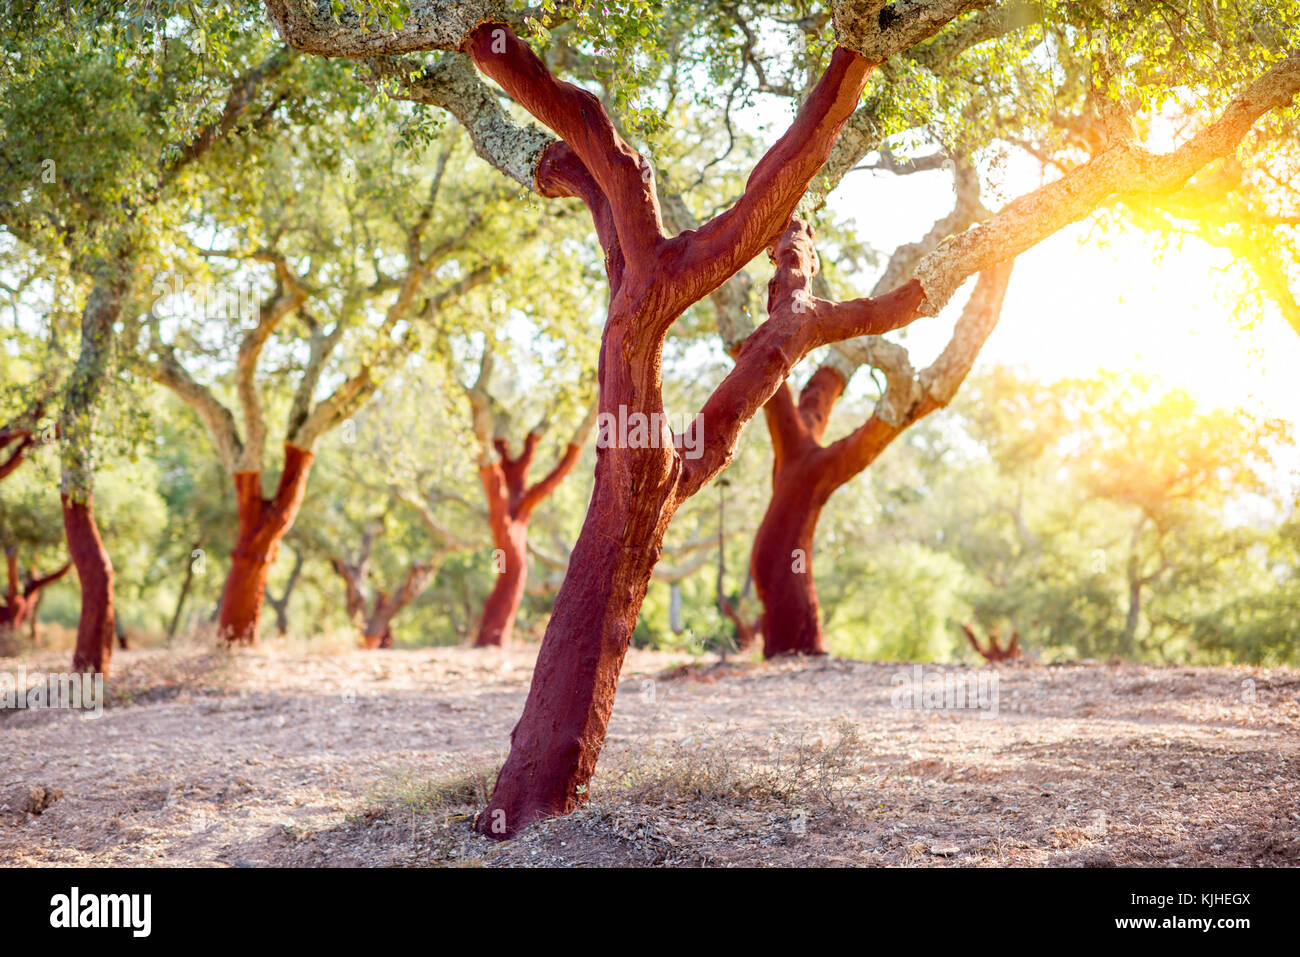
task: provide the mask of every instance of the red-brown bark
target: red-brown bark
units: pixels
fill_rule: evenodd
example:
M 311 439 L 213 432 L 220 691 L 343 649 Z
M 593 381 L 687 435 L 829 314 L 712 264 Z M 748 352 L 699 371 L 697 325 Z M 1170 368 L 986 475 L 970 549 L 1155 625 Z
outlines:
M 812 275 L 811 237 L 804 223 L 793 224 L 777 247 L 778 278 L 769 288 L 770 318 L 739 351 L 736 367 L 706 405 L 697 422 L 707 439 L 700 459 L 684 460 L 671 445 L 649 448 L 598 447 L 594 487 L 587 516 L 547 628 L 524 713 L 513 732 L 511 749 L 487 809 L 478 817 L 475 828 L 491 837 L 506 837 L 539 818 L 566 813 L 584 802 L 606 729 L 622 662 L 673 512 L 728 462 L 743 424 L 771 394 L 797 359 L 836 337 L 883 332 L 914 319 L 921 297 L 915 283 L 871 303 L 821 304 L 817 322 L 792 309 L 790 271 Z M 658 371 L 659 340 L 647 347 L 640 336 L 642 311 L 618 312 L 627 290 L 626 275 L 614 298 L 602 348 L 600 374 L 602 414 L 615 415 L 620 407 L 646 412 L 662 407 Z M 632 362 L 612 361 L 610 356 L 630 356 Z
M 81 501 L 65 493 L 61 496 L 66 539 L 72 563 L 76 570 L 81 589 L 81 607 L 73 663 L 73 671 L 100 673 L 107 679 L 115 637 L 113 597 L 114 571 L 93 515 L 93 496 L 87 494 Z
M 46 400 L 40 398 L 24 412 L 0 429 L 0 452 L 4 452 L 4 457 L 0 462 L 0 481 L 8 477 L 25 461 L 28 454 L 51 438 L 59 436 L 58 426 L 47 432 L 41 432 L 40 423 L 46 409 Z
M 1020 648 L 1018 631 L 1014 631 L 1006 647 L 1001 647 L 999 643 L 999 630 L 995 628 L 989 631 L 986 643 L 982 645 L 977 638 L 970 624 L 963 624 L 961 627 L 973 649 L 987 661 L 993 663 L 1017 659 L 1022 653 Z
M 360 560 L 352 564 L 339 557 L 332 558 L 332 567 L 344 580 L 346 587 L 346 606 L 348 617 L 357 628 L 361 638 L 362 647 L 369 649 L 392 647 L 392 634 L 388 619 L 378 623 L 376 616 L 388 597 L 387 593 L 381 589 L 376 590 L 374 601 L 374 613 L 369 612 L 367 607 L 369 603 L 367 580 L 369 573 L 369 546 L 367 545 Z
M 831 407 L 844 388 L 844 379 L 831 367 L 822 367 L 809 382 L 796 409 L 788 385 L 783 385 L 764 410 L 774 444 L 773 492 L 756 536 L 751 557 L 751 571 L 763 609 L 764 658 L 785 654 L 826 654 L 813 573 L 814 538 L 820 513 L 833 492 L 866 468 L 904 428 L 890 426 L 874 415 L 859 430 L 826 448 L 819 444 Z M 937 407 L 931 400 L 923 400 L 908 424 Z
M 941 406 L 930 396 L 923 396 L 900 423 L 891 426 L 875 413 L 851 435 L 826 447 L 819 444 L 831 407 L 845 385 L 840 373 L 829 367 L 821 367 L 805 387 L 797 410 L 788 385 L 783 385 L 764 409 L 773 442 L 774 458 L 772 493 L 751 552 L 751 571 L 763 609 L 764 658 L 787 654 L 821 655 L 826 653 L 813 571 L 813 556 L 816 527 L 823 507 L 836 490 L 867 468 L 908 426 Z
M 873 301 L 833 304 L 807 299 L 807 280 L 816 269 L 810 230 L 789 218 L 859 98 L 872 64 L 839 48 L 789 130 L 757 165 L 738 203 L 700 228 L 669 239 L 664 233 L 648 164 L 622 141 L 594 95 L 553 78 L 538 58 L 502 24 L 486 24 L 471 35 L 467 47 L 477 66 L 565 140 L 548 148 L 538 168 L 538 188 L 546 195 L 579 196 L 589 207 L 605 252 L 611 299 L 599 364 L 600 414 L 662 414 L 660 361 L 665 333 L 685 308 L 708 294 L 766 247 L 776 244 L 777 275 L 769 288 L 769 319 L 739 350 L 735 367 L 695 420 L 705 439 L 701 456 L 686 459 L 669 441 L 631 449 L 599 442 L 592 500 L 542 644 L 527 701 L 489 804 L 476 821 L 476 829 L 491 837 L 506 838 L 537 819 L 567 812 L 583 802 L 602 745 L 624 656 L 669 522 L 676 509 L 727 464 L 744 423 L 765 403 L 801 356 L 832 340 L 895 328 L 913 319 L 924 296 L 916 283 Z
M 7 427 L 0 430 L 0 450 L 9 449 L 4 460 L 0 462 L 0 481 L 14 472 L 24 460 L 26 454 L 36 442 L 36 438 L 30 430 L 22 428 L 13 428 Z
M 825 654 L 812 571 L 813 542 L 818 516 L 836 486 L 832 455 L 819 444 L 831 409 L 846 384 L 841 374 L 825 366 L 817 371 L 804 389 L 797 407 L 788 384 L 783 384 L 763 408 L 772 442 L 774 456 L 772 497 L 756 535 L 751 556 L 751 572 L 763 610 L 764 658 L 785 654 Z
M 623 654 L 671 513 L 728 464 L 740 429 L 772 395 L 798 361 L 819 345 L 894 328 L 914 318 L 921 307 L 937 312 L 964 278 L 1012 257 L 1095 208 L 1114 192 L 1176 187 L 1201 166 L 1235 146 L 1262 112 L 1290 103 L 1300 79 L 1294 57 L 1234 100 L 1223 117 L 1168 156 L 1167 170 L 1154 169 L 1162 160 L 1123 142 L 1076 175 L 1067 175 L 917 266 L 918 279 L 880 298 L 793 310 L 786 294 L 805 291 L 812 266 L 811 235 L 789 220 L 859 98 L 871 66 L 930 36 L 980 0 L 903 4 L 835 4 L 837 34 L 857 51 L 837 47 L 822 80 L 803 103 L 790 131 L 763 157 L 736 205 L 699 228 L 665 237 L 649 165 L 621 139 L 594 94 L 557 80 L 486 4 L 425 4 L 417 24 L 373 32 L 317 14 L 314 5 L 267 3 L 284 39 L 299 49 L 334 55 L 369 57 L 455 47 L 563 140 L 518 157 L 496 147 L 537 144 L 526 130 L 504 136 L 492 93 L 465 89 L 452 57 L 441 60 L 449 90 L 426 101 L 447 106 L 467 127 L 480 155 L 495 156 L 500 167 L 547 196 L 580 196 L 591 211 L 605 254 L 611 302 L 600 353 L 601 413 L 661 414 L 659 368 L 665 332 L 688 306 L 709 294 L 766 247 L 776 243 L 777 279 L 769 288 L 769 319 L 743 344 L 735 370 L 712 395 L 697 420 L 708 437 L 704 456 L 689 460 L 670 449 L 601 449 L 591 505 L 541 649 L 530 694 L 492 798 L 474 825 L 481 833 L 505 838 L 543 815 L 562 813 L 582 801 L 601 746 Z M 410 77 L 409 65 L 397 60 L 396 69 Z
M 40 576 L 33 569 L 25 581 L 20 582 L 16 548 L 10 547 L 5 549 L 7 583 L 4 601 L 0 606 L 0 631 L 10 630 L 15 632 L 32 617 L 37 606 L 41 589 L 63 577 L 72 566 L 70 561 L 48 575 Z
M 444 556 L 459 547 L 459 543 L 446 543 L 427 561 L 415 561 L 410 564 L 400 585 L 392 593 L 376 587 L 372 600 L 370 596 L 371 554 L 375 541 L 384 531 L 384 521 L 382 517 L 366 525 L 356 560 L 350 562 L 341 556 L 331 559 L 332 566 L 346 584 L 346 606 L 348 615 L 359 632 L 362 647 L 369 650 L 392 648 L 394 643 L 391 625 L 392 619 L 419 596 L 436 572 Z
M 397 609 L 391 614 L 381 617 L 380 612 L 389 598 L 388 593 L 382 589 L 377 589 L 375 597 L 375 611 L 366 621 L 362 629 L 362 644 L 367 650 L 384 649 L 390 649 L 393 645 L 393 638 L 391 626 L 391 620 Z
M 842 373 L 831 366 L 823 366 L 809 379 L 796 406 L 789 384 L 782 384 L 763 409 L 774 449 L 773 491 L 751 553 L 751 571 L 763 608 L 764 655 L 826 653 L 812 569 L 813 544 L 820 511 L 834 491 L 870 466 L 893 441 L 917 421 L 947 404 L 960 386 L 998 318 L 1012 267 L 1008 262 L 982 273 L 948 344 L 931 366 L 917 374 L 905 359 L 888 362 L 890 386 L 864 425 L 828 447 L 820 444 L 831 410 L 846 386 Z
M 218 619 L 218 633 L 230 642 L 250 644 L 257 640 L 261 613 L 270 567 L 278 552 L 281 540 L 292 526 L 302 502 L 313 458 L 313 454 L 286 442 L 284 465 L 275 496 L 269 500 L 262 497 L 261 472 L 236 472 L 233 477 L 237 501 L 239 535 L 231 557 L 231 567 L 225 583 Z
M 571 441 L 551 472 L 531 487 L 526 483 L 540 437 L 536 431 L 527 435 L 521 455 L 511 458 L 505 441 L 495 441 L 497 457 L 493 464 L 480 467 L 480 477 L 488 504 L 490 525 L 495 549 L 494 560 L 497 578 L 485 603 L 474 645 L 478 647 L 507 646 L 511 640 L 514 620 L 526 588 L 528 525 L 537 506 L 554 491 L 576 464 L 581 454 L 581 445 Z
M 362 628 L 362 642 L 366 649 L 385 649 L 393 647 L 392 619 L 422 592 L 436 572 L 438 561 L 428 562 L 413 562 L 408 568 L 402 583 L 391 594 L 383 589 L 376 590 L 373 610 Z

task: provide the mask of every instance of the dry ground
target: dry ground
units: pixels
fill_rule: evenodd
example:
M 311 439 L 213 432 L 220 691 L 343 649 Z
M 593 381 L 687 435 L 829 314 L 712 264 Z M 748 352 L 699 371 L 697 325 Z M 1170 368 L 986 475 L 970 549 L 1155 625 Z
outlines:
M 204 650 L 118 652 L 109 703 L 99 719 L 52 711 L 0 711 L 0 864 L 19 865 L 796 865 L 1300 865 L 1300 672 L 1094 664 L 998 669 L 998 714 L 893 707 L 895 680 L 911 666 L 831 660 L 678 668 L 684 657 L 633 651 L 627 663 L 589 807 L 502 845 L 476 837 L 467 828 L 522 706 L 536 649 L 479 652 L 460 648 L 366 653 L 273 646 L 234 654 Z M 67 653 L 44 652 L 25 658 L 27 670 L 65 668 Z M 948 671 L 969 676 L 988 670 L 958 667 Z M 0 659 L 0 672 L 15 669 L 16 659 Z

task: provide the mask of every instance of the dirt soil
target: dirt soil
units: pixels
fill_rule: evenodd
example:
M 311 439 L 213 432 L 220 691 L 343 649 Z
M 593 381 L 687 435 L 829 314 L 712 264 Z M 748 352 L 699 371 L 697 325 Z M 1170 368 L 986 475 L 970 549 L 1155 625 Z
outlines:
M 243 866 L 523 865 L 1300 866 L 1300 670 L 1080 664 L 946 668 L 958 681 L 997 679 L 982 709 L 910 707 L 913 666 L 828 659 L 718 665 L 677 655 L 634 651 L 628 658 L 590 803 L 574 815 L 533 826 L 514 842 L 494 843 L 468 830 L 523 704 L 536 648 L 504 652 L 463 649 L 331 653 L 275 646 L 233 653 L 205 650 L 119 652 L 107 705 L 99 718 L 52 710 L 0 710 L 0 865 Z M 23 660 L 28 672 L 66 668 L 66 653 L 36 653 Z M 16 669 L 17 659 L 0 659 L 0 673 Z

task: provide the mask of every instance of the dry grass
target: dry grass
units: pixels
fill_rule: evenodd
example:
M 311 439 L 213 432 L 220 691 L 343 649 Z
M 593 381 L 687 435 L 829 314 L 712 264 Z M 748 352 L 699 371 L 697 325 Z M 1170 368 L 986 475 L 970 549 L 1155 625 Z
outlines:
M 461 865 L 518 866 L 869 865 L 944 866 L 1147 864 L 1254 866 L 1300 865 L 1300 817 L 1294 797 L 1300 774 L 1300 673 L 1285 669 L 1070 666 L 1001 668 L 1001 707 L 997 716 L 904 710 L 890 703 L 898 665 L 829 660 L 681 669 L 682 657 L 635 651 L 629 657 L 588 806 L 571 815 L 527 828 L 517 840 L 500 845 L 471 833 L 527 691 L 534 650 L 480 651 L 456 648 L 378 653 L 340 652 L 332 642 L 281 643 L 228 652 L 199 640 L 183 647 L 116 653 L 111 700 L 97 721 L 65 713 L 15 712 L 0 721 L 0 792 L 63 794 L 37 814 L 0 827 L 0 862 L 23 865 Z M 25 655 L 28 669 L 58 670 L 68 659 L 58 652 Z
M 743 745 L 746 734 L 732 723 L 716 731 L 709 727 L 682 742 L 635 752 L 627 767 L 614 772 L 627 799 L 639 804 L 662 805 L 694 800 L 740 804 L 761 800 L 835 807 L 841 803 L 846 789 L 862 763 L 862 742 L 856 726 L 842 718 L 827 732 L 784 728 L 768 734 L 761 758 L 749 757 L 752 749 Z
M 409 769 L 389 774 L 363 798 L 364 808 L 361 814 L 372 818 L 394 812 L 404 815 L 413 812 L 419 814 L 443 813 L 471 808 L 480 808 L 488 801 L 498 771 L 494 768 L 476 768 L 450 776 L 431 779 Z

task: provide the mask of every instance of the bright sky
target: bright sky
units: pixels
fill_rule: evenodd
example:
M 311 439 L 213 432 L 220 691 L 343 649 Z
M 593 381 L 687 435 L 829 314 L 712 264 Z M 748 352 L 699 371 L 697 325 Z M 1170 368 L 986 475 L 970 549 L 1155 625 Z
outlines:
M 1243 329 L 1223 301 L 1232 287 L 1224 272 L 1228 254 L 1193 239 L 1161 258 L 1151 235 L 1138 230 L 1104 233 L 1085 222 L 1062 231 L 1018 259 L 1001 320 L 981 355 L 980 365 L 997 362 L 1018 364 L 1043 379 L 1092 374 L 1102 368 L 1146 371 L 1215 405 L 1235 406 L 1300 424 L 1300 338 L 1273 309 L 1251 328 Z M 855 219 L 861 234 L 883 251 L 920 237 L 952 204 L 948 175 L 941 172 L 898 176 L 861 171 L 851 174 L 830 199 L 838 215 Z M 963 289 L 940 320 L 919 320 L 903 337 L 917 360 L 928 360 L 945 342 L 966 295 Z M 994 208 L 1040 184 L 1039 177 L 1017 169 L 1005 196 L 985 203 Z

